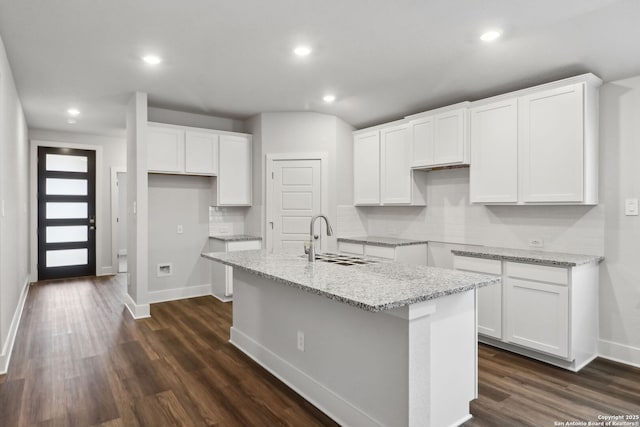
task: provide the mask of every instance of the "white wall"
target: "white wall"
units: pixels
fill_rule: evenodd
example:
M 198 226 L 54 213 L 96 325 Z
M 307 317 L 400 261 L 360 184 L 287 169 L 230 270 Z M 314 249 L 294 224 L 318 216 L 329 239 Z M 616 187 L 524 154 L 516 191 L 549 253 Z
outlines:
M 117 270 L 117 260 L 112 258 L 112 235 L 111 212 L 111 168 L 117 168 L 126 169 L 126 138 L 122 138 L 79 133 L 54 131 L 37 129 L 29 129 L 30 140 L 86 145 L 102 147 L 102 164 L 97 167 L 102 171 L 100 192 L 102 199 L 100 216 L 101 220 L 97 227 L 97 232 L 101 234 L 101 259 L 97 260 L 96 270 L 97 274 L 115 274 Z M 38 202 L 31 200 L 34 204 Z
M 135 92 L 128 103 L 126 114 L 127 138 L 127 267 L 127 294 L 126 305 L 134 318 L 148 317 L 150 313 L 148 294 L 148 183 L 146 159 L 147 155 L 147 147 L 145 135 L 147 123 L 147 93 Z
M 27 125 L 3 43 L 0 38 L 0 200 L 4 207 L 4 216 L 0 211 L 0 373 L 5 371 L 12 344 L 12 338 L 17 327 L 17 311 L 19 315 L 21 294 L 29 280 L 29 185 L 29 150 Z
M 213 201 L 212 183 L 214 179 L 210 177 L 149 174 L 148 184 L 149 188 L 149 265 L 148 269 L 150 301 L 157 301 L 152 295 L 156 292 L 210 284 L 209 261 L 199 257 L 208 244 L 209 228 L 209 207 Z M 173 271 L 171 276 L 158 277 L 157 268 L 158 263 L 172 263 Z M 183 226 L 183 234 L 177 234 L 177 225 Z
M 616 359 L 630 360 L 640 366 L 640 216 L 624 216 L 624 198 L 640 198 L 640 75 L 629 79 L 608 83 L 601 88 L 600 153 L 601 170 L 600 179 L 600 200 L 604 207 L 604 252 L 606 259 L 600 270 L 600 325 L 601 351 Z
M 348 161 L 341 161 L 339 166 L 338 154 L 343 155 L 351 149 L 350 139 L 353 128 L 334 116 L 308 112 L 293 112 L 291 113 L 264 113 L 252 118 L 245 123 L 247 131 L 253 134 L 254 153 L 254 205 L 247 215 L 247 230 L 260 231 L 260 235 L 264 237 L 264 217 L 265 184 L 264 179 L 266 155 L 282 153 L 326 153 L 328 164 L 328 195 L 327 206 L 322 209 L 333 225 L 337 224 L 338 200 L 345 200 L 352 197 L 342 195 L 344 183 L 352 187 L 349 169 L 343 169 Z M 335 236 L 328 239 L 329 248 L 335 248 Z
M 149 107 L 147 111 L 149 121 L 170 124 L 219 130 L 237 132 L 244 132 L 244 125 L 243 121 L 239 120 L 199 114 L 178 111 L 161 108 Z

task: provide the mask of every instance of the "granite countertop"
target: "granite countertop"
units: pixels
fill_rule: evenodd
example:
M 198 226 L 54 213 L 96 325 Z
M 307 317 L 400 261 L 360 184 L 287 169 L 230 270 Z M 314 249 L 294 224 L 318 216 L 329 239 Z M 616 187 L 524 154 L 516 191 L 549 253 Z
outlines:
M 262 237 L 243 234 L 239 234 L 237 235 L 210 235 L 209 238 L 227 242 L 234 241 L 261 241 Z
M 416 240 L 396 238 L 392 237 L 372 236 L 365 236 L 363 237 L 338 237 L 336 241 L 340 242 L 372 245 L 376 246 L 393 247 L 415 245 L 427 244 L 429 242 L 425 240 Z
M 576 254 L 517 249 L 490 247 L 474 246 L 470 246 L 463 249 L 456 249 L 452 250 L 452 254 L 472 257 L 511 261 L 533 264 L 537 264 L 554 266 L 569 267 L 593 263 L 598 263 L 604 260 L 604 257 L 600 256 Z
M 223 253 L 203 253 L 202 256 L 274 281 L 333 299 L 368 311 L 377 312 L 449 295 L 500 282 L 499 277 L 439 268 L 392 262 L 378 262 L 365 265 L 343 266 L 317 261 L 313 265 L 303 256 L 288 254 L 271 254 L 263 250 Z

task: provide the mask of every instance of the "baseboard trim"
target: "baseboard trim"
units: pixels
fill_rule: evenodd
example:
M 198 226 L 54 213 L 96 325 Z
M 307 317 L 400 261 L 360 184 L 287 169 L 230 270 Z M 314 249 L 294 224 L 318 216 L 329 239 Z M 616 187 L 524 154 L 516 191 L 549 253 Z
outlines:
M 449 427 L 457 427 L 463 424 L 467 421 L 473 418 L 474 417 L 470 414 L 469 414 L 464 417 L 450 425 Z
M 125 296 L 125 305 L 133 318 L 137 320 L 138 319 L 148 318 L 151 317 L 150 312 L 150 304 L 137 304 L 128 293 Z
M 114 267 L 112 266 L 104 266 L 101 268 L 101 272 L 97 275 L 100 276 L 104 276 L 117 274 L 115 273 L 114 272 Z
M 375 426 L 382 426 L 382 424 L 346 400 L 311 377 L 237 329 L 232 327 L 229 342 L 268 371 L 309 402 L 318 408 L 340 425 Z
M 232 302 L 233 300 L 233 296 L 219 295 L 215 293 L 211 293 L 212 296 L 222 302 Z
M 27 274 L 18 302 L 18 304 L 14 313 L 5 344 L 0 355 L 0 375 L 7 373 L 18 329 L 26 301 L 30 284 L 30 278 Z
M 600 339 L 598 342 L 599 357 L 600 357 L 617 362 L 640 368 L 640 348 L 627 345 L 606 340 Z
M 149 302 L 150 304 L 184 299 L 197 297 L 211 295 L 211 284 L 205 284 L 203 285 L 193 286 L 164 290 L 148 292 Z

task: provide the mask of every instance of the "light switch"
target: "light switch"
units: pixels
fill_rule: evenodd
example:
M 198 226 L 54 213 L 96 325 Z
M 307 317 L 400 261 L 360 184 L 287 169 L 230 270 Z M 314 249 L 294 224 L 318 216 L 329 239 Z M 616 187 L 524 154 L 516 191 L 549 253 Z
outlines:
M 183 234 L 183 226 L 181 225 L 177 225 L 177 234 Z
M 625 215 L 628 216 L 637 216 L 639 215 L 638 208 L 638 199 L 636 198 L 628 198 L 626 199 L 625 200 Z

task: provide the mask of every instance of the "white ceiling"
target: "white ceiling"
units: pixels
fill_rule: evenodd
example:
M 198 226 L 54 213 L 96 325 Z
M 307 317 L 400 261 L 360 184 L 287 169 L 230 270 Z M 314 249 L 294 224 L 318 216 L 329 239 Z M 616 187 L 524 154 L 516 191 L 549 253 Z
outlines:
M 124 129 L 126 104 L 133 91 L 147 92 L 152 106 L 233 118 L 245 118 L 260 112 L 287 111 L 313 111 L 335 114 L 358 128 L 464 100 L 471 100 L 589 71 L 608 81 L 640 74 L 640 0 L 625 0 L 207 0 L 0 0 L 0 30 L 30 127 L 108 133 Z M 504 37 L 491 45 L 479 41 L 478 35 L 488 27 L 502 27 Z M 157 52 L 165 61 L 154 69 L 139 60 L 146 52 Z M 292 56 L 291 49 L 299 43 L 311 45 L 315 52 L 305 59 Z M 66 109 L 75 105 L 83 112 L 76 125 L 66 124 Z M 336 103 L 326 106 L 320 98 L 329 90 L 337 95 Z

